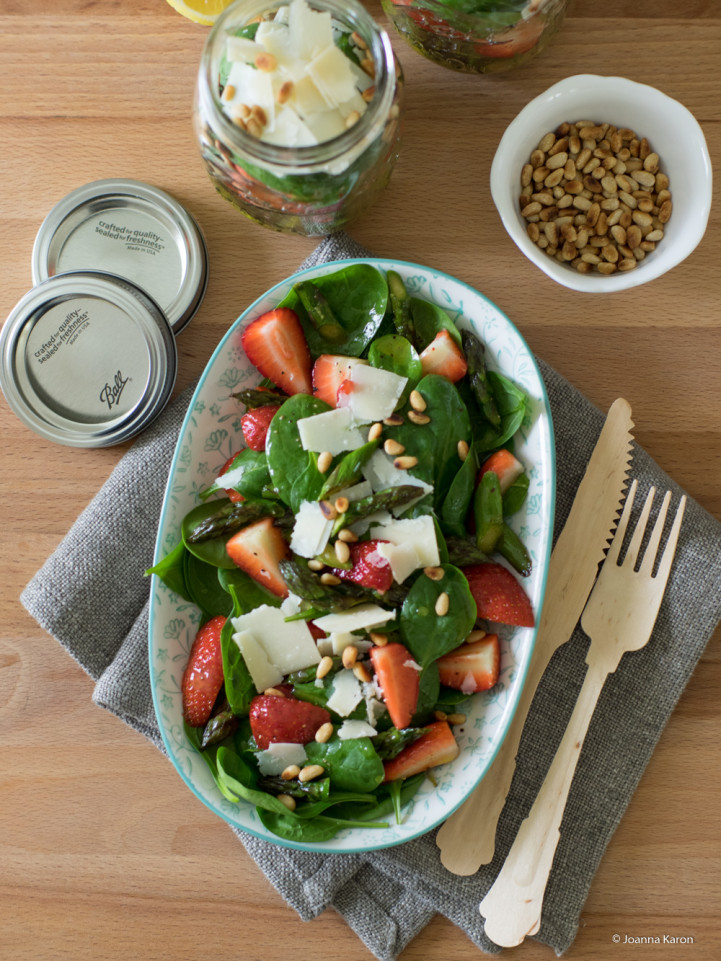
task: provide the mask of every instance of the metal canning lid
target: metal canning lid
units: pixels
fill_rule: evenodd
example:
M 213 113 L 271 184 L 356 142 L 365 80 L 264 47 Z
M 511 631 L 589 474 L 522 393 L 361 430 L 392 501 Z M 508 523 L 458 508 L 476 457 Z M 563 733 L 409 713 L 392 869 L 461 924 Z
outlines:
M 32 262 L 33 283 L 37 284 L 59 273 L 82 270 L 99 270 L 124 277 L 148 293 L 162 309 L 176 335 L 187 325 L 199 307 L 207 285 L 207 252 L 202 234 L 196 222 L 180 203 L 159 188 L 140 182 L 124 179 L 109 179 L 90 183 L 70 193 L 52 209 L 39 229 L 33 249 Z
M 64 445 L 87 448 L 109 446 L 126 440 L 144 429 L 165 406 L 173 389 L 177 370 L 177 349 L 173 332 L 161 309 L 143 290 L 122 278 L 97 271 L 78 271 L 55 275 L 29 291 L 14 308 L 0 333 L 0 384 L 10 407 L 25 424 L 45 438 Z

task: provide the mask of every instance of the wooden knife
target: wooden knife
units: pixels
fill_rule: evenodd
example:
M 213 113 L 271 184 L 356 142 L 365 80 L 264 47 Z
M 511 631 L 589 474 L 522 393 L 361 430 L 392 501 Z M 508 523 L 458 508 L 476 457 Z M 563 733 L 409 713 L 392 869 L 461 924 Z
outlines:
M 633 425 L 630 406 L 624 399 L 617 399 L 611 407 L 575 497 L 570 513 L 551 555 L 544 601 L 535 645 L 527 675 L 511 725 L 496 757 L 480 784 L 462 806 L 447 819 L 438 832 L 437 839 L 442 864 L 454 874 L 467 876 L 476 873 L 482 864 L 490 863 L 494 855 L 496 827 L 508 793 L 515 768 L 515 761 L 525 721 L 536 690 L 554 652 L 570 639 L 595 581 L 600 563 L 616 522 L 630 464 Z

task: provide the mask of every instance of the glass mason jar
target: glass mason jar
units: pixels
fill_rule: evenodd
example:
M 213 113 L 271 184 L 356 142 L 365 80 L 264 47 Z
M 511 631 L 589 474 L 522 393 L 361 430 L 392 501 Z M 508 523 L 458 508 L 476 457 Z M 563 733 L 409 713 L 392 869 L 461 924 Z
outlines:
M 218 192 L 251 220 L 275 230 L 311 236 L 333 234 L 366 210 L 387 184 L 400 148 L 400 112 L 403 84 L 402 71 L 394 55 L 388 35 L 372 19 L 357 0 L 311 0 L 311 9 L 330 12 L 334 26 L 355 33 L 356 42 L 367 48 L 364 69 L 374 80 L 362 98 L 368 106 L 353 125 L 332 139 L 309 146 L 281 146 L 258 139 L 231 119 L 222 107 L 223 65 L 227 37 L 256 21 L 273 18 L 278 9 L 291 1 L 276 2 L 270 10 L 268 0 L 239 0 L 225 11 L 212 29 L 204 49 L 197 81 L 194 115 L 195 129 L 206 168 Z
M 382 0 L 383 8 L 397 30 L 416 50 L 432 60 L 449 68 L 466 72 L 488 73 L 505 71 L 522 65 L 540 53 L 556 34 L 562 25 L 570 0 Z

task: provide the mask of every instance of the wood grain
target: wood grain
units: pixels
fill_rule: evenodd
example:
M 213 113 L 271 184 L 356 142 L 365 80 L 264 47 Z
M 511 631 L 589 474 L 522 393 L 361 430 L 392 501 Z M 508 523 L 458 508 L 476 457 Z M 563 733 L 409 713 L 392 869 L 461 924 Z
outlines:
M 51 445 L 25 430 L 0 399 L 2 524 L 0 534 L 0 712 L 3 734 L 0 773 L 0 956 L 12 961 L 112 961 L 224 957 L 285 961 L 291 948 L 306 961 L 372 959 L 370 953 L 332 910 L 307 926 L 286 906 L 221 822 L 190 795 L 172 768 L 143 738 L 91 704 L 92 683 L 66 653 L 31 620 L 17 602 L 20 591 L 107 477 L 126 448 L 82 452 Z M 479 288 L 514 320 L 534 350 L 605 410 L 618 395 L 632 403 L 638 441 L 707 509 L 721 518 L 721 287 L 718 188 L 705 240 L 683 264 L 653 284 L 607 298 L 581 295 L 559 288 L 522 257 L 503 231 L 489 195 L 488 170 L 503 129 L 528 100 L 562 77 L 591 69 L 655 84 L 690 108 L 704 128 L 713 162 L 721 159 L 721 5 L 713 0 L 606 0 L 603 5 L 576 2 L 557 40 L 539 59 L 513 75 L 486 77 L 460 76 L 428 62 L 392 37 L 406 75 L 405 133 L 401 158 L 385 196 L 350 231 L 376 254 L 434 265 Z M 277 235 L 246 222 L 213 191 L 202 168 L 190 122 L 194 75 L 207 30 L 183 19 L 161 0 L 145 4 L 116 0 L 0 0 L 0 263 L 0 317 L 5 317 L 31 284 L 30 255 L 36 231 L 50 208 L 67 192 L 91 180 L 118 176 L 146 180 L 175 194 L 201 222 L 210 249 L 211 277 L 205 304 L 179 339 L 178 391 L 200 373 L 221 336 L 247 304 L 293 269 L 315 247 L 312 240 Z M 682 697 L 596 876 L 568 961 L 688 959 L 712 961 L 721 955 L 718 919 L 721 878 L 718 824 L 721 661 L 718 631 Z M 452 923 L 437 917 L 402 955 L 402 961 L 476 958 L 479 952 Z M 692 935 L 694 945 L 612 944 L 614 936 Z M 551 950 L 531 941 L 513 952 L 520 961 L 551 959 Z M 369 0 L 368 8 L 383 22 L 378 0 Z

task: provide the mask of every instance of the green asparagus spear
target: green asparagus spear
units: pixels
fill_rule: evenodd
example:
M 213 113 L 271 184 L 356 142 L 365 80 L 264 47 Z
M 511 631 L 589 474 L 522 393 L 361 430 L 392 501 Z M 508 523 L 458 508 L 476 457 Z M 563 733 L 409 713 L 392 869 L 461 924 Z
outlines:
M 286 394 L 276 389 L 244 388 L 239 391 L 232 394 L 231 396 L 241 402 L 249 409 L 274 404 L 281 404 L 288 399 Z
M 385 489 L 350 503 L 348 509 L 336 518 L 332 532 L 333 537 L 343 528 L 378 511 L 383 510 L 387 511 L 406 504 L 422 496 L 424 491 L 416 485 L 402 485 Z
M 525 577 L 530 574 L 532 567 L 532 562 L 528 551 L 519 536 L 508 525 L 504 523 L 501 536 L 498 541 L 495 548 L 514 568 L 520 574 Z
M 461 334 L 462 345 L 468 366 L 468 378 L 471 389 L 484 415 L 494 428 L 500 428 L 501 419 L 488 383 L 484 354 L 485 348 L 481 341 L 471 331 L 463 330 Z
M 393 727 L 374 735 L 373 740 L 373 746 L 381 760 L 388 760 L 397 756 L 405 747 L 419 739 L 427 729 L 423 727 L 415 727 L 399 729 Z
M 294 779 L 286 780 L 278 776 L 261 776 L 258 781 L 258 788 L 274 795 L 281 794 L 290 795 L 297 798 L 308 798 L 312 800 L 323 800 L 328 798 L 330 778 L 304 782 Z
M 474 540 L 470 538 L 451 536 L 446 536 L 446 544 L 449 555 L 449 563 L 461 568 L 470 565 L 482 563 L 488 561 L 488 557 L 486 553 L 480 550 Z
M 334 314 L 327 299 L 320 288 L 310 281 L 302 281 L 295 285 L 294 289 L 307 313 L 310 320 L 320 336 L 331 343 L 336 344 L 344 343 L 349 336 Z
M 204 749 L 212 745 L 220 742 L 235 732 L 239 723 L 239 718 L 233 712 L 228 705 L 223 710 L 209 719 L 203 730 L 201 742 L 201 749 Z
M 502 499 L 498 477 L 494 472 L 488 471 L 482 477 L 476 489 L 473 506 L 476 528 L 476 542 L 479 549 L 485 553 L 489 553 L 494 550 L 501 536 L 503 529 L 503 520 Z
M 210 538 L 226 536 L 264 517 L 270 516 L 279 518 L 287 512 L 287 508 L 278 502 L 267 500 L 252 500 L 248 499 L 240 503 L 228 502 L 224 504 L 213 514 L 196 524 L 185 536 L 186 542 L 193 543 L 198 543 Z
M 391 306 L 395 325 L 398 334 L 404 337 L 415 347 L 417 346 L 415 340 L 415 332 L 408 293 L 403 280 L 397 272 L 389 270 L 386 275 L 389 288 Z

